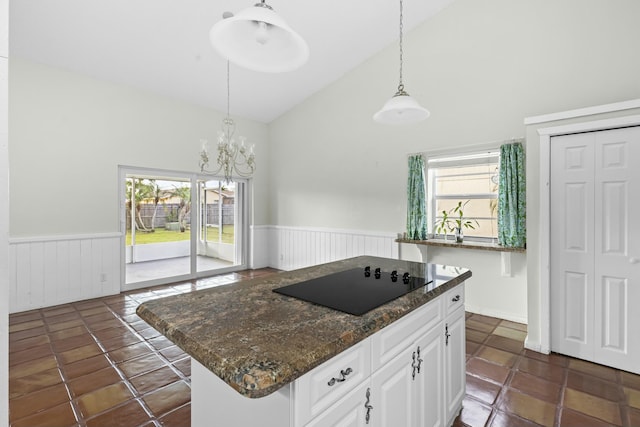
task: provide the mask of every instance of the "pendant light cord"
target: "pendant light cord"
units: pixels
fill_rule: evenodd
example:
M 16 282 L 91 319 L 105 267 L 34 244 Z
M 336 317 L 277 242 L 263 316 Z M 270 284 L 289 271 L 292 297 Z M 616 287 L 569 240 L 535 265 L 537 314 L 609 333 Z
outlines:
M 399 80 L 398 93 L 404 93 L 403 76 L 403 0 L 400 0 L 400 22 L 399 29 L 400 27 L 399 42 L 399 57 L 400 61 L 399 74 Z
M 231 62 L 227 61 L 227 109 L 227 118 L 229 118 L 230 114 L 230 63 Z

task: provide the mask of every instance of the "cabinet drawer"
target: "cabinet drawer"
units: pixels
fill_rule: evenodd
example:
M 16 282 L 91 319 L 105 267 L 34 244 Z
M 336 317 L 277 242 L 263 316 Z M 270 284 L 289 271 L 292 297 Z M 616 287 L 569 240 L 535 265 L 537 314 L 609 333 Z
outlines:
M 376 370 L 407 348 L 420 334 L 436 325 L 443 317 L 442 299 L 440 297 L 420 307 L 408 315 L 377 332 L 371 336 L 372 360 L 372 371 Z
M 446 316 L 452 313 L 461 307 L 464 307 L 465 294 L 464 283 L 463 283 L 448 291 L 444 296 L 444 302 L 446 306 Z
M 305 424 L 348 393 L 370 376 L 371 370 L 371 351 L 370 338 L 368 338 L 319 366 L 297 379 L 294 384 L 294 417 L 296 426 Z

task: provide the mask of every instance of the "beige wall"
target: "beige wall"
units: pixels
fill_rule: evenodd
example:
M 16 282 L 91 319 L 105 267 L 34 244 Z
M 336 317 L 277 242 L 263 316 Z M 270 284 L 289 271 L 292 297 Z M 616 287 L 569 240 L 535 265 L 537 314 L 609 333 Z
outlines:
M 398 55 L 396 42 L 272 123 L 269 127 L 271 152 L 270 223 L 277 225 L 319 227 L 397 232 L 404 231 L 406 211 L 405 191 L 408 153 L 454 148 L 525 136 L 524 117 L 626 100 L 640 97 L 640 57 L 635 54 L 640 36 L 640 2 L 633 0 L 543 0 L 539 1 L 505 0 L 457 0 L 434 18 L 413 30 L 405 38 L 405 83 L 407 91 L 432 112 L 431 117 L 424 122 L 406 127 L 389 127 L 374 123 L 371 117 L 394 92 L 397 85 Z M 527 317 L 527 268 L 522 261 L 512 278 L 502 278 L 495 260 L 476 269 L 467 289 L 479 296 L 484 296 L 493 311 Z M 456 251 L 447 258 L 461 266 L 478 265 L 473 251 Z M 405 256 L 419 259 L 420 255 L 415 248 L 405 248 Z M 529 219 L 529 228 L 536 228 L 534 216 Z M 537 180 L 537 174 L 534 170 L 527 178 Z
M 197 172 L 202 138 L 207 139 L 213 147 L 222 116 L 220 112 L 120 85 L 110 83 L 11 57 L 10 103 L 11 143 L 9 150 L 11 168 L 10 191 L 10 233 L 12 237 L 87 234 L 119 231 L 118 199 L 118 165 L 163 169 L 184 172 Z M 265 124 L 239 119 L 237 124 L 239 132 L 255 145 L 258 162 L 254 193 L 254 222 L 264 225 L 268 215 L 267 128 Z
M 263 225 L 336 228 L 398 233 L 404 230 L 405 216 L 406 155 L 410 153 L 463 147 L 528 135 L 522 122 L 525 117 L 640 97 L 640 57 L 634 55 L 640 35 L 640 2 L 633 0 L 529 0 L 457 0 L 437 16 L 405 35 L 405 84 L 408 91 L 433 113 L 430 119 L 414 126 L 391 127 L 374 124 L 371 117 L 396 90 L 398 67 L 396 42 L 267 126 L 239 119 L 238 128 L 256 145 L 258 161 L 254 195 L 254 224 Z M 117 192 L 117 164 L 196 172 L 200 138 L 214 139 L 221 117 L 219 112 L 13 58 L 10 62 L 11 181 L 10 232 L 12 237 L 94 233 L 118 231 Z M 531 239 L 526 261 L 516 256 L 512 277 L 501 277 L 497 253 L 477 256 L 475 252 L 445 249 L 431 253 L 434 260 L 472 267 L 474 275 L 468 286 L 469 303 L 514 318 L 532 316 L 525 309 L 536 279 L 529 258 L 537 256 Z M 536 157 L 527 140 L 529 192 L 536 191 Z M 54 208 L 42 219 L 35 206 L 45 199 Z M 405 245 L 403 256 L 419 260 L 420 254 L 414 246 Z M 529 230 L 536 230 L 536 214 L 529 214 Z M 530 211 L 537 209 L 535 198 L 530 198 Z

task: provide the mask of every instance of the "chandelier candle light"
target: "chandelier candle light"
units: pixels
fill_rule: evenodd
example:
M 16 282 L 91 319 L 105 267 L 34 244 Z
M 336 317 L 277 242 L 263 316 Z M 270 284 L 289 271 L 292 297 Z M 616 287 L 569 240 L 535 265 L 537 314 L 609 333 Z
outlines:
M 229 63 L 227 60 L 227 113 L 222 122 L 222 130 L 218 130 L 218 142 L 217 147 L 218 155 L 217 160 L 218 168 L 214 171 L 207 169 L 209 165 L 209 153 L 207 147 L 208 144 L 206 140 L 202 140 L 202 150 L 200 154 L 200 172 L 212 175 L 218 175 L 222 173 L 226 182 L 229 183 L 236 176 L 247 178 L 251 176 L 255 170 L 255 161 L 254 144 L 247 151 L 246 142 L 246 138 L 241 136 L 239 138 L 240 144 L 236 143 L 234 137 L 236 127 L 234 120 L 230 118 L 229 110 L 230 100 L 229 67 Z
M 398 89 L 395 95 L 384 104 L 383 108 L 372 117 L 378 123 L 397 125 L 414 123 L 429 118 L 430 112 L 422 106 L 404 90 L 403 77 L 403 1 L 400 0 L 400 25 L 399 48 L 400 65 L 399 72 L 399 82 Z

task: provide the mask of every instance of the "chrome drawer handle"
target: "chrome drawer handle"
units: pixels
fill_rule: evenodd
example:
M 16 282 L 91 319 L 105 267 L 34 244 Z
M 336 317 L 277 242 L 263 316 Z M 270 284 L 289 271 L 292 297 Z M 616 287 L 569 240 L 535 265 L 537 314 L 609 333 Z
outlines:
M 333 378 L 328 382 L 328 386 L 332 386 L 336 384 L 338 382 L 343 382 L 346 380 L 346 376 L 347 376 L 353 372 L 352 368 L 348 368 L 345 370 L 341 370 L 340 373 L 341 377 L 339 378 Z
M 460 300 L 460 295 L 457 295 L 451 299 L 453 300 L 451 301 L 456 302 Z

